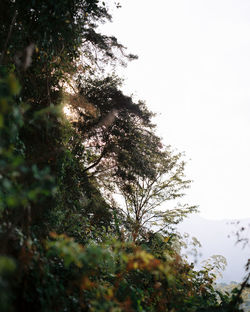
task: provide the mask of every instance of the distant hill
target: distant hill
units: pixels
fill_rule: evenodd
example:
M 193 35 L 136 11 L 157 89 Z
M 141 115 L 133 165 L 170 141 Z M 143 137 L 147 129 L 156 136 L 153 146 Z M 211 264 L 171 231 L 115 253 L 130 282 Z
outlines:
M 250 218 L 248 219 L 239 220 L 239 224 L 236 224 L 237 220 L 231 220 L 227 219 L 223 220 L 210 220 L 203 218 L 198 215 L 193 215 L 186 219 L 180 224 L 178 226 L 178 231 L 181 233 L 187 233 L 197 238 L 203 246 L 197 250 L 201 255 L 198 259 L 196 266 L 199 268 L 203 260 L 207 259 L 213 255 L 221 255 L 225 257 L 228 264 L 226 269 L 223 273 L 223 278 L 218 280 L 218 282 L 223 282 L 228 283 L 232 281 L 239 282 L 241 281 L 245 274 L 245 266 L 249 257 L 250 259 L 250 241 L 243 249 L 243 243 L 236 244 L 237 238 L 234 233 L 242 227 L 248 228 L 242 232 L 242 236 L 246 237 L 250 240 Z M 191 261 L 193 256 L 188 256 Z

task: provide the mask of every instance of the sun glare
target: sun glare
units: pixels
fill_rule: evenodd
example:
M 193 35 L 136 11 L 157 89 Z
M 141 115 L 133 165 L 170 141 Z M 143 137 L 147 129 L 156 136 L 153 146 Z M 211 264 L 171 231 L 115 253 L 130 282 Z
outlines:
M 72 116 L 72 112 L 69 106 L 70 105 L 65 105 L 63 109 L 64 114 L 68 117 Z
M 63 112 L 65 116 L 68 120 L 72 122 L 72 121 L 76 121 L 78 118 L 77 112 L 75 111 L 74 110 L 70 105 L 66 104 L 65 104 L 63 108 Z

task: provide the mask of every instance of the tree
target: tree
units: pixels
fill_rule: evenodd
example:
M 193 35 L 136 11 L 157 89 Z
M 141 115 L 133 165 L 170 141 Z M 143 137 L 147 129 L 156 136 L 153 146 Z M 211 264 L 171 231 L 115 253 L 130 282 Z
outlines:
M 81 66 L 83 72 L 87 70 L 89 64 L 106 62 L 115 62 L 122 57 L 123 61 L 133 59 L 133 56 L 125 54 L 125 48 L 112 36 L 101 35 L 97 30 L 99 24 L 112 20 L 104 1 L 103 2 L 88 0 L 62 0 L 58 2 L 50 1 L 31 1 L 27 2 L 4 0 L 0 4 L 0 65 L 15 74 L 21 85 L 21 92 L 15 100 L 18 106 L 23 106 L 22 111 L 23 124 L 18 133 L 20 141 L 25 151 L 25 159 L 30 167 L 35 165 L 42 169 L 47 170 L 55 176 L 56 180 L 60 180 L 62 160 L 67 152 L 63 143 L 62 132 L 64 127 L 58 114 L 58 110 L 63 98 L 65 82 L 71 80 Z M 30 208 L 34 213 L 32 221 L 41 224 L 38 217 L 41 213 L 44 219 L 54 207 L 56 203 L 50 198 L 45 209 L 42 204 L 38 210 L 38 205 L 32 204 Z M 26 176 L 24 180 L 28 184 L 33 184 L 33 175 Z M 121 53 L 115 53 L 118 49 Z
M 182 260 L 171 239 L 167 240 L 160 234 L 150 233 L 146 226 L 143 239 L 136 233 L 138 226 L 142 227 L 155 218 L 147 219 L 161 201 L 181 197 L 183 189 L 190 184 L 183 177 L 183 166 L 180 157 L 163 148 L 160 138 L 155 134 L 151 114 L 143 102 L 135 103 L 132 98 L 123 94 L 116 78 L 92 79 L 89 74 L 96 73 L 96 62 L 103 69 L 104 61 L 119 61 L 121 56 L 128 60 L 134 57 L 125 54 L 123 48 L 114 37 L 104 36 L 97 32 L 97 25 L 111 18 L 103 1 L 95 0 L 38 0 L 26 1 L 2 0 L 0 6 L 0 221 L 0 310 L 4 312 L 15 311 L 34 311 L 43 312 L 66 311 L 176 311 L 183 312 L 196 311 L 239 311 L 240 291 L 228 310 L 229 296 L 224 296 L 222 310 L 208 274 L 194 272 L 192 267 Z M 122 212 L 108 204 L 103 192 L 110 193 L 119 187 L 125 193 L 131 208 L 132 230 L 135 242 L 126 241 L 118 225 L 129 223 Z M 80 100 L 81 104 L 77 109 L 80 119 L 76 122 L 68 123 L 60 112 L 60 103 L 67 100 Z M 75 78 L 77 94 L 65 94 L 66 84 L 71 85 Z M 141 199 L 144 204 L 132 204 Z M 171 221 L 176 222 L 176 210 Z M 183 208 L 177 217 L 183 217 Z M 246 287 L 246 280 L 241 288 Z
M 114 203 L 113 193 L 119 189 L 125 199 L 127 219 L 127 226 L 129 220 L 134 222 L 133 229 L 134 238 L 138 236 L 139 229 L 151 224 L 156 223 L 160 226 L 180 221 L 186 214 L 195 210 L 195 206 L 180 205 L 174 209 L 156 210 L 166 201 L 182 197 L 184 189 L 189 187 L 191 181 L 185 180 L 184 171 L 185 162 L 181 160 L 182 155 L 171 152 L 170 147 L 164 149 L 160 139 L 154 132 L 155 127 L 152 121 L 153 114 L 148 110 L 143 102 L 135 103 L 131 97 L 124 95 L 120 89 L 121 85 L 121 80 L 114 76 L 109 76 L 103 79 L 97 78 L 80 79 L 79 84 L 79 96 L 82 100 L 80 106 L 78 101 L 71 103 L 79 118 L 74 124 L 76 130 L 83 139 L 80 145 L 84 145 L 83 155 L 79 155 L 85 163 L 86 171 L 90 177 L 95 178 L 103 190 L 103 194 Z
M 102 79 L 96 78 L 82 79 L 79 85 L 79 100 L 72 103 L 74 109 L 78 115 L 78 119 L 73 123 L 77 133 L 83 139 L 71 143 L 75 146 L 84 146 L 79 155 L 86 166 L 85 170 L 90 176 L 94 177 L 103 182 L 108 179 L 107 183 L 112 186 L 119 176 L 122 179 L 133 179 L 133 174 L 143 175 L 152 175 L 156 168 L 151 160 L 156 155 L 161 153 L 162 144 L 160 138 L 153 133 L 154 125 L 151 120 L 153 114 L 148 110 L 143 102 L 135 103 L 131 97 L 124 95 L 120 88 L 121 81 L 117 77 L 111 76 Z
M 175 200 L 184 196 L 183 191 L 189 187 L 191 181 L 185 179 L 184 170 L 185 163 L 181 159 L 182 154 L 173 154 L 170 149 L 170 146 L 158 155 L 154 155 L 154 159 L 151 159 L 157 169 L 154 175 L 149 176 L 145 175 L 141 176 L 137 175 L 134 180 L 124 181 L 121 178 L 117 184 L 125 201 L 127 218 L 129 220 L 134 220 L 133 233 L 134 241 L 138 236 L 140 231 L 146 226 L 148 227 L 154 225 L 155 227 L 155 231 L 162 231 L 163 229 L 171 224 L 176 224 L 182 220 L 187 214 L 195 211 L 197 207 L 193 206 L 177 204 L 177 207 L 171 209 L 171 204 L 168 208 L 163 204 L 171 200 Z

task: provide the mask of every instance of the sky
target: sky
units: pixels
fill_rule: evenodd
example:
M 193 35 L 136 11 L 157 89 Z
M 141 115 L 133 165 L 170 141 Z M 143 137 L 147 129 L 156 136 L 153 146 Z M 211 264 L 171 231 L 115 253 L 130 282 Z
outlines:
M 250 217 L 249 189 L 250 170 L 250 0 L 123 0 L 121 9 L 112 11 L 113 23 L 100 27 L 105 33 L 114 35 L 127 47 L 128 51 L 139 56 L 139 60 L 131 62 L 127 68 L 118 70 L 119 74 L 125 79 L 124 92 L 146 101 L 149 108 L 158 114 L 155 120 L 159 133 L 165 144 L 170 145 L 178 151 L 184 151 L 187 162 L 186 176 L 194 181 L 186 197 L 188 203 L 198 205 L 202 217 L 213 219 L 238 219 Z

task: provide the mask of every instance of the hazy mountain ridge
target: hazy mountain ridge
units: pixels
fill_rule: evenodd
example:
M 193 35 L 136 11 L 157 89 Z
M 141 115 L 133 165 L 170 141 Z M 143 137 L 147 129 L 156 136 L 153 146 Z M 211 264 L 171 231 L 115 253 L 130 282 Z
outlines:
M 194 215 L 184 220 L 178 227 L 179 233 L 187 233 L 197 238 L 203 247 L 198 248 L 198 253 L 202 255 L 197 258 L 197 267 L 200 267 L 202 261 L 207 259 L 213 255 L 221 255 L 225 257 L 227 261 L 227 265 L 226 269 L 223 273 L 223 278 L 217 281 L 220 282 L 224 282 L 228 283 L 232 281 L 240 282 L 245 274 L 245 266 L 250 255 L 250 241 L 243 249 L 243 243 L 237 243 L 237 237 L 235 233 L 243 227 L 247 230 L 241 231 L 241 237 L 248 238 L 249 240 L 250 224 L 250 218 L 238 220 L 234 219 L 212 220 L 206 219 L 198 215 Z M 188 257 L 192 260 L 192 255 Z

